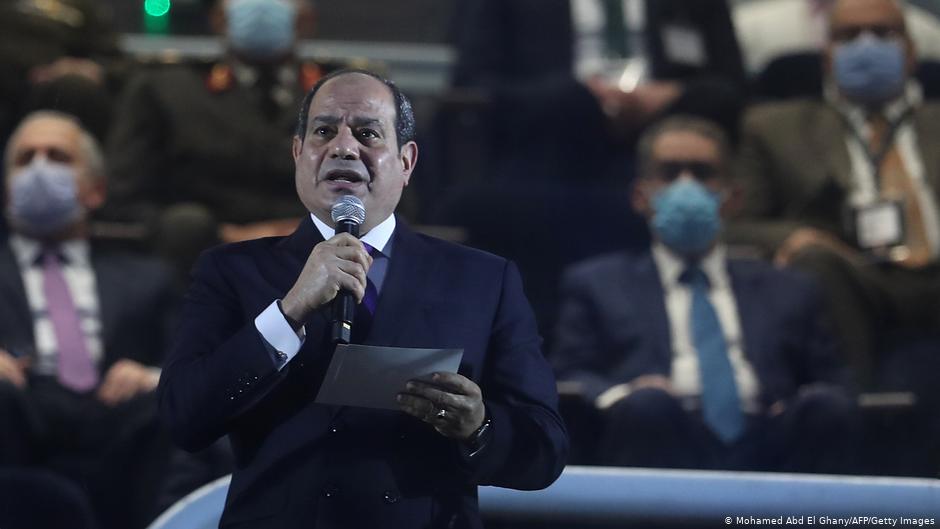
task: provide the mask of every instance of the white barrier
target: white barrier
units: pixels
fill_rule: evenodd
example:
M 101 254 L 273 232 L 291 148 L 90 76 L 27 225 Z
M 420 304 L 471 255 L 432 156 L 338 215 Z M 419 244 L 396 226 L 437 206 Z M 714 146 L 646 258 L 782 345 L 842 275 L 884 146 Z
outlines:
M 552 486 L 542 491 L 518 491 L 494 487 L 479 487 L 480 508 L 487 519 L 521 520 L 549 520 L 554 522 L 619 523 L 641 520 L 647 521 L 719 524 L 729 517 L 734 521 L 741 518 L 818 517 L 838 518 L 853 517 L 931 519 L 940 525 L 940 481 L 927 479 L 737 472 L 696 471 L 569 466 Z M 148 529 L 215 529 L 218 525 L 230 478 L 226 476 L 199 489 L 177 503 L 150 525 Z

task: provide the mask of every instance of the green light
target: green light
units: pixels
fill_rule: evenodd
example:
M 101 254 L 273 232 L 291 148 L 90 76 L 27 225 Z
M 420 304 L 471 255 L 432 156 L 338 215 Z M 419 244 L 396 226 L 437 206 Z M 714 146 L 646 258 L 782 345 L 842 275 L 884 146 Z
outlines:
M 171 5 L 170 0 L 145 0 L 144 5 L 144 10 L 148 16 L 157 17 L 161 17 L 165 15 L 170 11 Z

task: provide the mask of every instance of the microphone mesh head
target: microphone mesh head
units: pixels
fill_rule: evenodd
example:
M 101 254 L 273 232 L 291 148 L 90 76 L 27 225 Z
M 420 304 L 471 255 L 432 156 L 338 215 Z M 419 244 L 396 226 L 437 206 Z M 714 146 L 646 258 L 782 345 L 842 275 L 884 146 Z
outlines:
M 344 195 L 331 207 L 331 217 L 335 224 L 344 221 L 350 221 L 360 226 L 365 220 L 365 209 L 361 200 L 353 195 Z

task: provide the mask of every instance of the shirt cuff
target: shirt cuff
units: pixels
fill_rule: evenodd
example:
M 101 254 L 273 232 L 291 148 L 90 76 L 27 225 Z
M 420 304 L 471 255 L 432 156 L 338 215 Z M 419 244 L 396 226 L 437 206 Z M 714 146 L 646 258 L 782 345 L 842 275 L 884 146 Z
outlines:
M 305 338 L 305 331 L 302 326 L 299 331 L 295 332 L 280 309 L 279 300 L 275 300 L 255 318 L 255 326 L 263 339 L 277 370 L 281 370 L 299 351 Z

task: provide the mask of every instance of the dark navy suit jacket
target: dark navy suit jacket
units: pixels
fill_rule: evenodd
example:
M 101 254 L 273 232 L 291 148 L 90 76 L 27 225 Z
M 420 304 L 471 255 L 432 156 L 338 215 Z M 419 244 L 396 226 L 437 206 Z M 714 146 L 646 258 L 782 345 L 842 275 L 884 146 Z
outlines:
M 460 372 L 480 385 L 495 434 L 480 454 L 468 459 L 455 441 L 440 436 L 428 425 L 401 412 L 313 404 L 332 353 L 325 311 L 315 312 L 305 321 L 306 339 L 298 355 L 279 373 L 252 321 L 272 301 L 283 297 L 297 278 L 313 246 L 323 239 L 311 221 L 306 218 L 294 234 L 219 247 L 204 254 L 196 265 L 177 340 L 164 369 L 160 387 L 160 412 L 178 443 L 189 449 L 200 449 L 225 433 L 230 435 L 237 462 L 221 527 L 393 527 L 397 528 L 480 527 L 475 488 L 481 483 L 529 490 L 547 486 L 561 473 L 568 450 L 567 434 L 558 413 L 554 377 L 540 350 L 541 342 L 515 266 L 502 258 L 414 233 L 400 221 L 394 235 L 394 253 L 377 305 L 375 318 L 363 343 L 390 346 L 464 348 Z
M 563 298 L 553 359 L 560 378 L 582 382 L 586 395 L 593 400 L 609 387 L 646 374 L 670 375 L 672 358 L 671 336 L 663 289 L 655 262 L 649 253 L 635 254 L 621 252 L 588 260 L 567 270 L 563 283 Z M 765 405 L 794 396 L 800 385 L 821 382 L 844 385 L 846 375 L 832 337 L 822 316 L 822 300 L 811 280 L 795 273 L 776 269 L 761 261 L 728 259 L 727 267 L 742 329 L 744 353 L 754 369 L 761 386 L 761 403 Z

